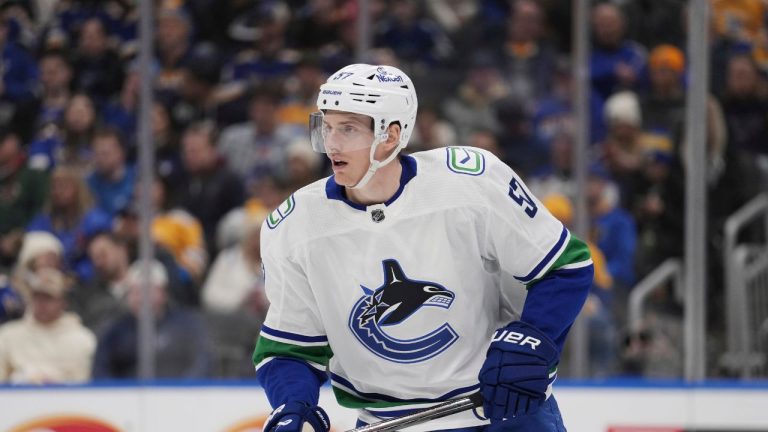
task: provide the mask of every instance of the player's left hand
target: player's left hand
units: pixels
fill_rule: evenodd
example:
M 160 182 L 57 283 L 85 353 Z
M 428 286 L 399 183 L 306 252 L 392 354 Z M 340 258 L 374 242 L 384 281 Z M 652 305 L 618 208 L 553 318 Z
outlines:
M 330 429 L 330 421 L 328 416 L 324 410 L 318 406 L 314 406 L 301 402 L 289 402 L 280 406 L 273 411 L 267 419 L 262 429 L 265 432 L 328 432 Z
M 548 388 L 556 376 L 556 368 L 559 361 L 559 353 L 555 344 L 545 334 L 535 327 L 524 322 L 516 321 L 496 331 L 479 375 L 480 391 L 484 400 L 484 416 L 495 422 L 522 415 L 535 413 L 549 395 Z

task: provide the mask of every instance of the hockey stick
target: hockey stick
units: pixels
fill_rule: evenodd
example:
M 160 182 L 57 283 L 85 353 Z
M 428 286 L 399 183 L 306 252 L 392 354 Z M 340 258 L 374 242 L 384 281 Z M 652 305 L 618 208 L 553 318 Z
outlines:
M 444 417 L 471 409 L 476 408 L 482 409 L 483 400 L 480 393 L 475 393 L 469 396 L 444 402 L 429 408 L 410 414 L 356 428 L 346 432 L 388 432 L 395 431 L 410 426 L 418 425 L 427 421 Z

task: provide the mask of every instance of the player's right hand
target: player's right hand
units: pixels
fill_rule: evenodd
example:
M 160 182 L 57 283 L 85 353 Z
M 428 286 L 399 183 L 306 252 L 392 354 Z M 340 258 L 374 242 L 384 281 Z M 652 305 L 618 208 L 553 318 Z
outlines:
M 265 432 L 305 432 L 309 431 L 318 432 L 329 432 L 330 428 L 330 421 L 326 412 L 318 406 L 312 406 L 303 402 L 289 402 L 280 406 L 273 411 L 267 419 L 262 429 Z
M 536 412 L 540 406 L 549 396 L 549 388 L 556 376 L 556 367 L 559 361 L 559 353 L 554 343 L 542 332 L 534 326 L 524 322 L 516 321 L 497 331 L 493 338 L 484 363 L 479 373 L 480 391 L 483 397 L 484 416 L 495 422 Z

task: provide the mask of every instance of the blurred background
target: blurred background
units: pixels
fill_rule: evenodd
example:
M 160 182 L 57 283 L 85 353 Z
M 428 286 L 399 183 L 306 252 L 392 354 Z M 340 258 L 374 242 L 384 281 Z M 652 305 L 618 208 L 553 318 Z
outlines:
M 0 382 L 18 384 L 83 383 L 97 379 L 139 379 L 140 288 L 150 282 L 151 314 L 155 322 L 153 377 L 254 380 L 250 355 L 268 306 L 262 284 L 258 230 L 265 215 L 300 187 L 329 174 L 327 161 L 310 149 L 307 130 L 308 114 L 315 110 L 316 90 L 330 73 L 352 62 L 396 65 L 413 77 L 419 96 L 418 122 L 408 152 L 464 144 L 490 150 L 514 168 L 548 209 L 589 241 L 597 271 L 593 288 L 564 360 L 564 377 L 599 379 L 626 377 L 682 379 L 685 375 L 686 325 L 684 304 L 691 280 L 686 281 L 686 180 L 693 170 L 685 155 L 690 145 L 702 149 L 704 164 L 697 164 L 706 205 L 701 205 L 703 274 L 699 276 L 705 341 L 700 378 L 765 378 L 768 373 L 768 197 L 768 2 L 761 0 L 710 0 L 703 57 L 707 71 L 701 108 L 705 120 L 687 130 L 686 99 L 692 83 L 687 0 L 622 0 L 585 2 L 583 29 L 588 45 L 581 61 L 576 55 L 575 2 L 520 0 L 172 0 L 154 2 L 151 61 L 140 62 L 139 3 L 133 0 L 3 0 L 0 11 Z M 140 88 L 149 79 L 153 97 L 147 115 L 153 166 L 140 168 Z M 148 214 L 154 259 L 140 267 L 141 222 Z M 141 176 L 151 178 L 151 184 L 142 207 Z M 694 128 L 703 139 L 686 138 Z

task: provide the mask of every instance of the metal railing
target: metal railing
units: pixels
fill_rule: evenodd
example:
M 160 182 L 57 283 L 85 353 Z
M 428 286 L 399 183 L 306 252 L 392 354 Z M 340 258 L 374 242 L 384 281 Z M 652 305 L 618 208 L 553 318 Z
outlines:
M 663 287 L 670 280 L 673 284 L 673 290 L 678 298 L 682 297 L 683 287 L 683 267 L 680 259 L 676 258 L 669 258 L 662 263 L 652 271 L 645 277 L 631 290 L 628 301 L 628 324 L 630 331 L 634 334 L 642 330 L 645 313 L 645 304 L 647 299 L 654 291 Z
M 768 373 L 768 363 L 766 359 L 768 352 L 768 193 L 763 193 L 752 200 L 728 218 L 725 224 L 725 243 L 723 253 L 725 272 L 726 330 L 726 351 L 721 360 L 722 365 L 744 378 Z M 747 228 L 752 226 L 756 221 L 761 223 L 763 239 L 761 243 L 739 244 L 739 235 Z

